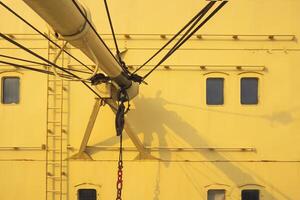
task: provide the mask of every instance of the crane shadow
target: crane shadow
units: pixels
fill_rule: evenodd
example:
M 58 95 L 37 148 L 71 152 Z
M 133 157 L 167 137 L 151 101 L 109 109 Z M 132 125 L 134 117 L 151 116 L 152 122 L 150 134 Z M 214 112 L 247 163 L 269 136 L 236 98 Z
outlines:
M 128 113 L 127 120 L 130 123 L 131 127 L 135 133 L 144 135 L 144 139 L 143 144 L 146 146 L 151 146 L 154 140 L 154 137 L 157 137 L 158 145 L 160 147 L 168 147 L 167 138 L 167 133 L 171 131 L 192 147 L 209 146 L 204 137 L 199 131 L 186 121 L 183 119 L 175 112 L 166 108 L 169 102 L 161 97 L 161 93 L 159 90 L 155 97 L 148 97 L 140 96 L 134 99 L 135 109 Z M 259 184 L 254 176 L 244 171 L 235 163 L 230 161 L 220 153 L 215 151 L 199 151 L 198 153 L 207 160 L 222 161 L 220 162 L 210 162 L 216 168 L 237 186 L 247 184 Z M 112 137 L 104 141 L 95 144 L 92 146 L 107 146 L 117 144 L 116 137 Z M 159 151 L 159 157 L 163 160 L 171 161 L 172 156 L 172 151 Z M 265 191 L 264 195 L 265 199 L 276 199 L 270 192 Z M 100 150 L 96 149 L 92 149 L 87 153 L 93 154 Z M 158 194 L 159 188 L 156 188 L 156 195 L 155 199 L 158 199 Z M 292 199 L 285 195 L 283 199 L 290 200 Z M 163 162 L 167 168 L 170 162 Z M 289 123 L 290 119 L 288 116 L 288 120 L 283 120 Z M 271 188 L 275 188 L 273 184 Z M 284 195 L 279 193 L 281 197 Z M 261 116 L 263 118 L 267 117 Z

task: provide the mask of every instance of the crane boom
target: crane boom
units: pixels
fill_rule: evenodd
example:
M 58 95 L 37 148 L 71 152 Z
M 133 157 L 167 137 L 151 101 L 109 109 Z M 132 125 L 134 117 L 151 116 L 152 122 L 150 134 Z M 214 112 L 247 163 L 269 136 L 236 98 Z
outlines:
M 131 81 L 121 67 L 119 63 L 107 47 L 103 40 L 100 40 L 95 32 L 71 0 L 66 1 L 56 0 L 47 1 L 43 0 L 23 0 L 26 4 L 51 26 L 53 30 L 61 36 L 63 40 L 64 40 L 80 50 L 98 66 L 104 73 L 111 78 L 115 86 L 126 89 L 130 99 L 138 94 L 138 83 Z M 75 2 L 86 16 L 88 20 L 92 23 L 91 15 L 88 8 L 85 7 L 76 0 Z

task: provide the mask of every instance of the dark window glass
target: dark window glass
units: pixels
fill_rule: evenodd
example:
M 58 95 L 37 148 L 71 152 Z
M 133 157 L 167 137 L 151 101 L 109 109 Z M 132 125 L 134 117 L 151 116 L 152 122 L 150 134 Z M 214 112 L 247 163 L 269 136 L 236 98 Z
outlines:
M 224 103 L 224 91 L 223 93 L 224 85 L 224 79 L 222 78 L 208 78 L 206 81 L 206 101 L 207 105 L 223 105 Z
M 95 189 L 79 189 L 78 192 L 78 200 L 97 200 L 97 193 Z
M 207 196 L 207 200 L 225 200 L 225 190 L 219 189 L 215 190 L 208 190 Z
M 2 103 L 7 104 L 15 104 L 19 103 L 20 91 L 20 81 L 18 77 L 6 77 L 2 79 Z
M 242 193 L 242 200 L 259 200 L 259 190 L 243 190 Z
M 258 104 L 258 78 L 242 78 L 241 81 L 241 103 L 244 104 Z

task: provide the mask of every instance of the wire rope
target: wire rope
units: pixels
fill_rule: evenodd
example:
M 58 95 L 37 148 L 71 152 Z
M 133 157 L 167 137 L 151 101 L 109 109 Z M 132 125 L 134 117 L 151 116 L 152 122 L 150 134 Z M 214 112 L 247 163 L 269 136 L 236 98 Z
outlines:
M 59 45 L 51 39 L 47 35 L 43 33 L 34 26 L 29 22 L 22 17 L 12 9 L 2 2 L 0 0 L 0 5 L 1 5 L 14 15 L 30 27 L 46 39 L 58 48 L 62 49 L 61 48 L 60 45 Z M 90 71 L 94 71 L 82 62 L 67 51 L 65 50 L 63 50 L 65 53 L 82 65 L 87 69 Z
M 0 57 L 11 59 L 25 62 L 33 64 L 35 64 L 43 66 L 50 66 L 49 64 L 38 62 L 25 59 L 21 58 L 19 58 L 15 57 L 2 54 L 0 54 Z M 69 71 L 73 71 L 87 74 L 92 74 L 89 72 L 76 69 L 68 69 Z
M 88 18 L 84 12 L 80 7 L 77 3 L 76 0 L 72 0 L 73 3 L 82 16 L 92 29 L 94 33 L 95 33 L 97 37 L 104 46 L 109 52 L 111 55 L 119 65 L 121 68 L 122 69 L 124 70 L 122 65 L 116 58 L 111 51 L 107 45 L 96 30 L 95 28 Z
M 178 44 L 169 50 L 169 52 L 154 66 L 147 74 L 143 76 L 143 80 L 144 80 L 154 71 L 166 60 L 179 48 L 193 35 L 204 25 L 222 8 L 228 1 L 222 1 L 220 5 L 218 5 L 218 6 L 215 10 L 211 12 L 209 16 L 201 23 L 192 31 Z
M 25 51 L 38 58 L 41 60 L 42 60 L 50 65 L 51 65 L 72 76 L 78 79 L 80 79 L 81 78 L 71 72 L 68 71 L 54 63 L 41 56 L 34 52 L 17 42 L 8 37 L 2 33 L 0 33 L 0 37 L 1 37 L 11 43 L 17 46 Z M 95 91 L 86 83 L 82 80 L 79 81 L 81 82 L 90 90 L 98 97 L 101 99 L 104 99 Z
M 165 44 L 154 54 L 144 63 L 138 68 L 133 72 L 133 74 L 137 73 L 137 72 L 150 62 L 152 60 L 172 42 L 188 27 L 190 26 L 190 24 L 194 22 L 198 17 L 202 15 L 205 10 L 205 9 L 208 5 L 216 3 L 213 1 L 211 2 L 204 8 L 197 13 L 189 22 L 174 35 L 169 41 Z

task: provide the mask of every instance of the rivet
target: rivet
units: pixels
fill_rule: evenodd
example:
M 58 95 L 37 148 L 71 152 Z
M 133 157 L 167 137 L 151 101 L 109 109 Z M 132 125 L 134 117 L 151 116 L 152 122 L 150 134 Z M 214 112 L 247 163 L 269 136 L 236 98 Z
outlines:
M 170 66 L 166 65 L 163 67 L 167 70 L 170 70 L 171 69 Z
M 271 35 L 267 37 L 271 40 L 274 40 L 274 35 Z
M 234 35 L 231 37 L 235 40 L 238 40 L 239 39 L 238 35 Z
M 206 70 L 206 66 L 200 66 L 201 71 L 202 70 Z
M 124 34 L 124 37 L 127 39 L 131 39 L 131 36 L 128 34 Z
M 196 37 L 199 39 L 203 39 L 202 35 L 197 35 Z
M 236 66 L 237 71 L 238 70 L 242 70 L 242 66 Z
M 167 38 L 165 34 L 161 34 L 160 36 L 162 39 L 166 39 Z

